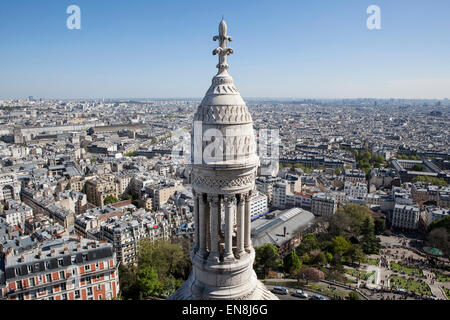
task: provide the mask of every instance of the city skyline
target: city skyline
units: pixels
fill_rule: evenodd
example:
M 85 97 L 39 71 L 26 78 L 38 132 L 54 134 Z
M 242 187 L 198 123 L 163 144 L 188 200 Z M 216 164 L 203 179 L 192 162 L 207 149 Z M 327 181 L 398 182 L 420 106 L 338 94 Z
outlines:
M 215 47 L 207 40 L 212 39 L 217 19 L 224 15 L 231 25 L 230 32 L 238 39 L 231 44 L 241 59 L 230 58 L 230 75 L 239 74 L 238 84 L 243 97 L 281 99 L 325 99 L 366 98 L 443 99 L 448 97 L 450 67 L 446 60 L 450 47 L 447 33 L 450 23 L 444 17 L 450 5 L 444 1 L 435 1 L 432 7 L 418 1 L 348 1 L 344 5 L 322 0 L 318 3 L 285 1 L 282 5 L 262 0 L 256 4 L 231 1 L 219 8 L 213 4 L 205 2 L 192 3 L 176 1 L 166 3 L 135 1 L 128 3 L 118 1 L 113 4 L 102 1 L 48 1 L 41 3 L 20 1 L 0 3 L 0 34 L 4 47 L 0 54 L 0 67 L 4 76 L 0 81 L 0 99 L 36 98 L 63 99 L 174 98 L 195 98 L 203 96 L 211 75 L 210 66 L 216 62 L 211 52 Z M 66 27 L 67 7 L 74 4 L 81 8 L 81 30 L 70 30 Z M 379 5 L 381 12 L 381 30 L 369 30 L 365 24 L 369 16 L 365 10 L 371 5 Z

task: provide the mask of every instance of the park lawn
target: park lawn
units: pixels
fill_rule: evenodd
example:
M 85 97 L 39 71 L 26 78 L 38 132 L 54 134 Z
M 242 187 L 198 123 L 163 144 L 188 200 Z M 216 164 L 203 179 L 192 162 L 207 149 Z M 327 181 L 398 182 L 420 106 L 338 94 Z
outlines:
M 367 264 L 374 265 L 374 266 L 378 266 L 380 261 L 380 259 L 378 258 L 375 259 L 371 258 L 367 258 Z
M 309 283 L 305 285 L 298 284 L 298 282 L 278 281 L 271 281 L 263 280 L 263 283 L 268 285 L 281 286 L 292 288 L 301 289 L 310 289 L 319 292 L 324 295 L 331 297 L 334 297 L 334 295 L 337 295 L 345 299 L 348 295 L 348 293 L 342 291 L 331 289 L 330 289 L 325 285 L 314 283 Z
M 435 272 L 434 274 L 436 277 L 436 281 L 441 282 L 450 282 L 450 275 L 446 275 L 439 273 Z
M 346 268 L 344 272 L 356 278 L 357 278 L 359 275 L 360 279 L 366 280 L 372 275 L 376 272 L 374 271 L 373 271 L 369 273 L 362 271 L 357 270 L 352 268 Z
M 448 289 L 445 287 L 442 288 L 444 292 L 447 297 L 447 299 L 449 299 L 450 301 L 450 289 Z
M 432 294 L 431 290 L 428 285 L 424 282 L 420 282 L 412 279 L 407 279 L 407 278 L 391 275 L 390 280 L 391 289 L 392 288 L 403 289 L 409 292 L 410 292 L 421 295 L 431 296 Z
M 424 278 L 424 274 L 423 274 L 422 270 L 415 268 L 408 267 L 404 265 L 396 263 L 392 261 L 390 263 L 390 268 L 391 270 L 399 273 L 403 272 L 409 275 L 418 277 L 423 278 Z
M 315 283 L 310 283 L 305 286 L 307 288 L 313 289 L 312 290 L 320 292 L 324 295 L 331 297 L 332 297 L 335 295 L 337 295 L 343 298 L 346 298 L 348 295 L 348 293 L 341 291 L 333 289 L 329 289 L 327 286 Z

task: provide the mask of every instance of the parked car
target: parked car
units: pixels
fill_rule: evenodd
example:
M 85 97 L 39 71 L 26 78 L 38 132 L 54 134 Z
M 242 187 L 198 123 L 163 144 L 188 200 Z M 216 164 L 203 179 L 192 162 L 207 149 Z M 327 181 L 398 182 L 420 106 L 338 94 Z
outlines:
M 328 299 L 320 295 L 316 294 L 312 296 L 311 296 L 310 300 L 328 300 Z
M 285 295 L 289 294 L 289 293 L 288 289 L 284 288 L 285 287 L 275 286 L 272 291 L 277 294 L 280 294 Z
M 301 290 L 296 290 L 291 294 L 294 296 L 302 298 L 308 298 L 308 294 L 304 292 Z

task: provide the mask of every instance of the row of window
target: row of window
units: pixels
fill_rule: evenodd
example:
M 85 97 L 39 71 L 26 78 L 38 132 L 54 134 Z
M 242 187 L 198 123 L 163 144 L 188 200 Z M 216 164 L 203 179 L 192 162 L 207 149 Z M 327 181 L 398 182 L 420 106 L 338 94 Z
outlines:
M 45 268 L 44 270 L 40 270 L 40 263 L 36 263 L 34 264 L 35 270 L 35 272 L 42 271 L 44 271 L 46 269 L 50 269 L 50 261 L 48 260 L 46 261 L 45 262 Z M 64 263 L 63 258 L 59 258 L 57 261 L 58 267 L 64 266 Z M 73 255 L 71 257 L 71 262 L 72 264 L 76 264 L 76 257 L 77 256 Z M 20 276 L 21 274 L 21 270 L 19 267 L 15 269 L 16 273 L 16 276 Z M 87 261 L 87 253 L 83 253 L 82 256 L 82 258 L 83 262 Z M 32 265 L 28 265 L 27 268 L 29 273 L 32 273 L 33 269 L 32 270 Z
M 92 299 L 93 292 L 92 287 L 87 287 L 86 290 L 87 296 L 89 300 L 93 300 Z M 77 299 L 81 298 L 81 295 L 80 290 L 75 290 L 74 293 L 74 298 Z M 63 293 L 60 295 L 56 297 L 60 297 L 63 301 L 68 299 L 68 295 L 67 293 Z M 36 292 L 37 291 L 33 291 L 29 293 L 30 299 L 34 299 L 37 297 Z M 48 286 L 47 291 L 48 294 L 53 294 L 54 292 L 53 288 Z M 21 293 L 17 295 L 18 300 L 22 300 L 24 299 L 24 295 L 25 294 Z M 45 288 L 38 290 L 38 295 L 43 295 L 45 292 Z M 56 296 L 51 296 L 47 298 L 49 299 L 47 300 L 55 300 Z M 65 283 L 63 287 L 63 285 L 61 285 L 61 290 L 66 290 Z M 97 284 L 97 291 L 101 290 L 101 286 Z M 101 301 L 102 298 L 101 293 L 98 297 Z

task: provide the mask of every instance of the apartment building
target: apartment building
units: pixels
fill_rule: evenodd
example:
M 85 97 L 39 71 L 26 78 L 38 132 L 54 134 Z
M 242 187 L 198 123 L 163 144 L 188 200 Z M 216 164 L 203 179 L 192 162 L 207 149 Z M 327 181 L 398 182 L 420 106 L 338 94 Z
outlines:
M 418 207 L 413 205 L 395 204 L 391 219 L 391 223 L 392 227 L 397 228 L 403 229 L 416 230 L 418 226 L 419 216 L 420 212 Z
M 314 215 L 319 216 L 333 215 L 336 212 L 337 208 L 337 202 L 335 198 L 325 193 L 317 193 L 312 196 L 312 204 L 311 211 Z
M 102 243 L 86 239 L 76 238 L 63 238 L 42 243 L 39 247 L 17 255 L 12 254 L 11 249 L 6 253 L 4 269 L 0 278 L 0 294 L 2 299 L 21 300 L 102 300 L 115 298 L 119 291 L 118 265 L 112 245 L 107 243 Z
M 115 179 L 114 175 L 105 175 L 101 177 L 103 178 L 98 178 L 94 180 L 87 181 L 85 185 L 85 192 L 87 196 L 88 202 L 98 206 L 104 206 L 104 200 L 107 196 L 112 195 L 118 198 L 119 196 Z

